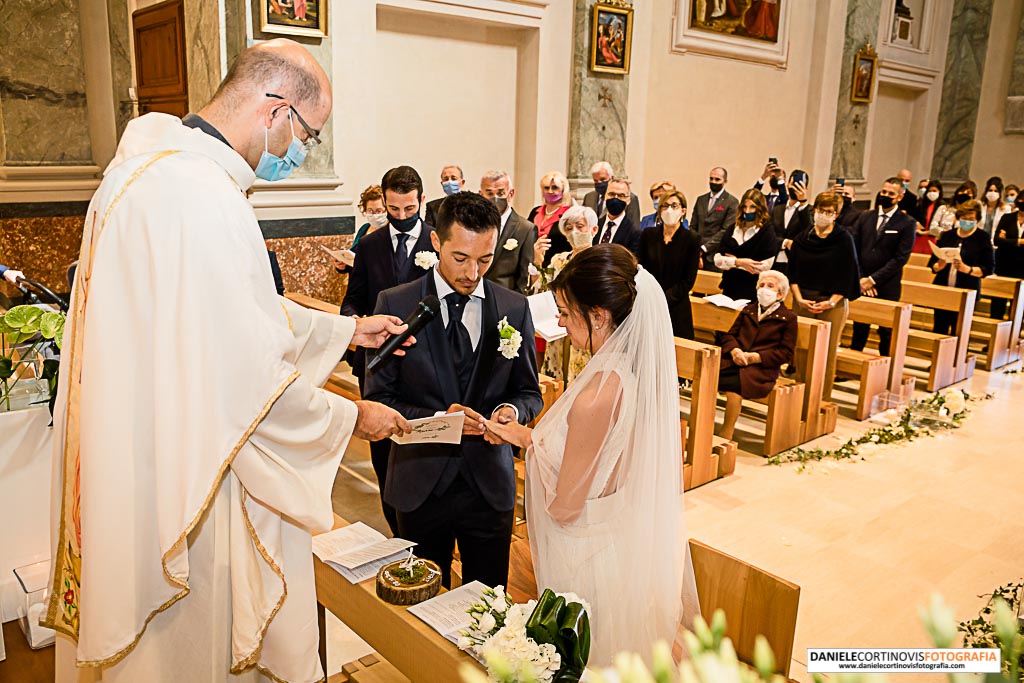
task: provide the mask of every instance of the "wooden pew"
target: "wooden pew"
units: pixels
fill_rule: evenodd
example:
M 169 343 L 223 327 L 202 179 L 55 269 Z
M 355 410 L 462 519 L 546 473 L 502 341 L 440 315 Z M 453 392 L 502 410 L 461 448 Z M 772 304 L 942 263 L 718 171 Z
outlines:
M 907 353 L 931 360 L 929 369 L 928 391 L 935 391 L 972 376 L 977 358 L 968 354 L 970 330 L 976 298 L 976 291 L 911 281 L 903 279 L 901 302 L 914 304 L 916 314 L 919 307 L 956 312 L 958 319 L 954 336 L 939 335 L 923 329 L 911 329 Z M 916 321 L 912 314 L 912 324 Z
M 844 348 L 838 349 L 837 372 L 842 375 L 856 377 L 860 380 L 856 413 L 859 420 L 870 418 L 873 399 L 884 390 L 910 397 L 916 384 L 914 378 L 904 376 L 905 359 L 909 337 L 912 305 L 869 297 L 862 297 L 850 303 L 848 320 L 851 327 L 854 321 L 892 329 L 892 337 L 889 356 L 877 356 Z
M 702 295 L 708 295 L 721 293 L 721 273 L 704 270 L 698 270 L 697 277 L 692 292 Z
M 718 377 L 722 350 L 716 346 L 675 337 L 677 376 L 692 381 L 691 397 L 688 417 L 682 428 L 684 451 L 683 475 L 685 491 L 733 473 L 735 466 L 737 444 L 714 436 L 717 401 Z
M 796 348 L 796 362 L 801 381 L 780 378 L 767 398 L 757 401 L 768 406 L 765 441 L 762 455 L 769 456 L 834 431 L 838 412 L 836 404 L 823 401 L 822 394 L 828 349 L 829 323 L 802 317 L 798 319 L 798 336 Z M 729 329 L 739 312 L 715 306 L 698 297 L 690 296 L 695 329 L 706 336 Z
M 970 340 L 982 345 L 984 351 L 981 360 L 984 369 L 991 371 L 1004 366 L 1021 358 L 1021 344 L 1020 337 L 1022 320 L 1024 320 L 1024 280 L 999 276 L 989 276 L 981 280 L 980 297 L 985 299 L 998 298 L 1009 300 L 1010 320 L 999 320 L 983 315 L 976 309 L 973 315 L 970 328 Z M 903 270 L 903 280 L 931 283 L 934 275 L 928 267 L 907 265 Z M 917 314 L 914 321 L 923 327 L 931 327 L 931 315 L 922 311 Z
M 929 254 L 913 253 L 910 256 L 910 257 L 907 265 L 927 267 L 930 256 Z
M 738 660 L 753 665 L 755 639 L 758 634 L 764 635 L 775 654 L 776 672 L 788 678 L 793 651 L 800 592 L 799 586 L 691 538 L 689 544 L 702 616 L 709 622 L 717 609 L 722 609 L 726 617 L 726 636 L 732 640 Z
M 337 304 L 331 304 L 300 293 L 290 292 L 286 292 L 283 296 L 292 301 L 307 308 L 337 315 L 340 315 L 340 306 Z

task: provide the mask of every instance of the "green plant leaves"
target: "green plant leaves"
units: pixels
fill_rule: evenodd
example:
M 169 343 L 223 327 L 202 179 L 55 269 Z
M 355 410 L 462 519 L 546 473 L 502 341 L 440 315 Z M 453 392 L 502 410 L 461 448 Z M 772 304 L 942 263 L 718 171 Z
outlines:
M 63 314 L 55 312 L 46 312 L 41 317 L 39 323 L 39 329 L 43 337 L 50 339 L 54 339 L 63 329 L 65 318 Z
M 4 320 L 7 325 L 14 329 L 25 330 L 26 327 L 33 326 L 35 331 L 39 330 L 38 322 L 45 312 L 35 306 L 23 305 L 12 307 L 4 316 Z
M 13 361 L 9 358 L 0 358 L 0 379 L 5 381 L 12 377 L 14 373 Z

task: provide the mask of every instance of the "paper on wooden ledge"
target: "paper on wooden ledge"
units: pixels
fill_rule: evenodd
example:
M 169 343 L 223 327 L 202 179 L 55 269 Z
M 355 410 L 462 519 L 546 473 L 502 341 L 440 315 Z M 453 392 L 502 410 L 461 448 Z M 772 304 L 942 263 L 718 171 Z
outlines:
M 536 335 L 548 342 L 552 342 L 567 336 L 567 330 L 558 324 L 558 312 L 556 302 L 550 290 L 528 297 L 531 315 L 534 324 Z
M 750 299 L 733 299 L 723 294 L 716 294 L 705 297 L 705 301 L 719 307 L 727 308 L 738 311 L 742 310 L 744 307 L 750 303 Z
M 409 435 L 394 435 L 389 438 L 399 445 L 427 443 L 461 444 L 462 432 L 465 416 L 463 411 L 440 415 L 408 421 L 414 430 Z

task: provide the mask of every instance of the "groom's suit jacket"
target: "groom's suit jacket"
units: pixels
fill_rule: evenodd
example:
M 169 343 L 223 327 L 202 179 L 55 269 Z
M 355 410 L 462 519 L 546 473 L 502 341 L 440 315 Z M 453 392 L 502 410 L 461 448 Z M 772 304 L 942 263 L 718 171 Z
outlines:
M 465 397 L 461 393 L 441 313 L 416 336 L 417 342 L 403 357 L 395 357 L 367 378 L 365 398 L 390 406 L 409 419 L 430 417 L 454 404 L 464 404 L 488 418 L 501 403 L 516 405 L 522 425 L 532 421 L 543 407 L 538 381 L 533 324 L 526 297 L 485 280 L 480 341 L 475 352 L 475 364 Z M 432 493 L 443 494 L 459 472 L 495 511 L 508 511 L 514 507 L 516 491 L 512 447 L 488 444 L 482 437 L 464 436 L 460 445 L 434 444 L 392 445 L 383 500 L 405 514 L 419 508 Z M 424 278 L 379 293 L 375 314 L 389 314 L 404 319 L 424 297 L 437 292 L 432 274 Z M 498 321 L 507 317 L 508 323 L 523 335 L 517 358 L 507 359 L 499 353 Z

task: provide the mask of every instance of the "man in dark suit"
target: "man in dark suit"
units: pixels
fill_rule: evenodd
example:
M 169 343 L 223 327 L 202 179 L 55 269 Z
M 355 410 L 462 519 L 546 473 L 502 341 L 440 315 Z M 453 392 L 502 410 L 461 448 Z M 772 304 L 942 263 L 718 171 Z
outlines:
M 534 257 L 534 245 L 538 237 L 537 227 L 525 219 L 515 211 L 511 204 L 515 194 L 510 177 L 506 171 L 491 171 L 484 175 L 480 184 L 480 195 L 492 201 L 497 207 L 501 215 L 501 219 L 496 252 L 486 276 L 491 281 L 506 288 L 525 294 L 530 280 L 529 267 Z
M 693 214 L 689 229 L 698 236 L 701 242 L 701 267 L 708 270 L 719 270 L 714 266 L 713 257 L 726 230 L 732 230 L 736 224 L 739 204 L 738 199 L 724 190 L 728 180 L 728 171 L 722 167 L 714 167 L 709 174 L 709 184 L 710 192 L 699 196 L 693 205 Z
M 441 185 L 445 196 L 426 202 L 425 222 L 429 225 L 435 225 L 436 217 L 436 212 L 444 198 L 463 190 L 465 185 L 465 181 L 462 169 L 456 165 L 449 165 L 442 168 L 441 173 Z
M 593 209 L 598 217 L 598 226 L 603 227 L 607 214 L 607 208 L 605 204 L 605 197 L 609 181 L 614 177 L 613 167 L 606 161 L 598 161 L 591 167 L 591 176 L 594 181 L 595 189 L 589 192 L 584 196 L 583 205 Z M 627 209 L 627 217 L 634 226 L 640 226 L 642 220 L 640 210 L 640 203 L 637 196 L 631 192 L 630 199 Z
M 770 162 L 766 165 L 761 177 L 753 184 L 753 189 L 763 190 L 766 182 L 769 186 L 769 192 L 765 194 L 765 198 L 768 211 L 771 213 L 776 206 L 780 206 L 785 204 L 787 200 L 787 190 L 788 186 L 786 178 L 786 172 L 776 162 Z
M 421 278 L 428 270 L 421 265 L 436 258 L 431 238 L 434 229 L 420 219 L 419 212 L 423 197 L 422 181 L 416 170 L 408 166 L 401 166 L 387 171 L 381 182 L 389 223 L 387 229 L 377 230 L 363 237 L 355 247 L 355 262 L 349 277 L 348 287 L 341 306 L 341 314 L 348 316 L 364 316 L 372 314 L 378 296 L 381 291 Z M 383 492 L 386 484 L 387 464 L 391 441 L 370 442 L 371 458 L 381 491 L 384 515 L 393 533 L 397 533 L 397 517 L 394 510 L 383 500 Z M 352 364 L 362 395 L 365 388 L 365 350 L 360 348 L 355 351 Z M 430 254 L 432 257 L 421 257 L 417 260 L 418 254 Z
M 786 202 L 777 202 L 770 212 L 770 216 L 774 231 L 780 242 L 780 251 L 773 268 L 785 274 L 788 269 L 788 252 L 794 239 L 812 227 L 813 219 L 812 213 L 808 208 L 808 197 L 805 183 L 799 182 L 793 182 L 792 177 L 803 177 L 804 172 L 800 170 L 795 170 L 785 188 L 786 194 Z
M 594 244 L 609 243 L 618 244 L 625 247 L 636 256 L 639 252 L 641 231 L 637 225 L 630 220 L 628 208 L 633 202 L 629 181 L 625 179 L 613 178 L 608 182 L 604 203 L 607 210 L 606 221 L 599 228 L 594 238 Z
M 918 203 L 918 198 L 915 188 L 912 187 L 912 172 L 908 169 L 903 169 L 895 176 L 901 181 L 901 193 L 898 202 L 899 209 L 911 216 L 916 214 Z
M 863 277 L 860 282 L 862 294 L 898 302 L 900 297 L 902 269 L 909 259 L 915 240 L 916 221 L 898 208 L 898 202 L 903 182 L 897 177 L 891 177 L 885 181 L 878 196 L 878 208 L 874 211 L 866 211 L 857 218 L 850 231 L 853 236 Z M 854 323 L 851 348 L 859 351 L 864 349 L 871 326 L 863 323 Z M 881 355 L 889 355 L 892 329 L 879 328 L 879 351 Z
M 439 209 L 437 231 L 431 237 L 441 260 L 426 278 L 381 293 L 375 309 L 405 318 L 428 294 L 441 299 L 441 314 L 417 335 L 417 343 L 402 357 L 392 359 L 368 378 L 367 398 L 389 405 L 410 420 L 458 412 L 466 413 L 460 445 L 430 444 L 393 445 L 384 497 L 397 510 L 400 537 L 417 542 L 416 554 L 440 565 L 443 585 L 450 586 L 452 554 L 456 541 L 460 550 L 463 582 L 479 580 L 490 586 L 507 583 L 516 489 L 512 447 L 484 441 L 483 419 L 525 424 L 535 418 L 542 408 L 533 338 L 534 328 L 526 298 L 483 279 L 498 246 L 499 212 L 493 203 L 469 192 L 451 196 Z M 514 351 L 501 352 L 498 322 L 504 319 L 521 335 L 521 345 Z

